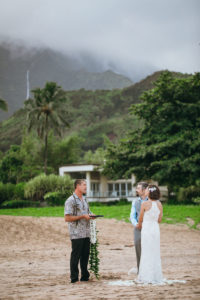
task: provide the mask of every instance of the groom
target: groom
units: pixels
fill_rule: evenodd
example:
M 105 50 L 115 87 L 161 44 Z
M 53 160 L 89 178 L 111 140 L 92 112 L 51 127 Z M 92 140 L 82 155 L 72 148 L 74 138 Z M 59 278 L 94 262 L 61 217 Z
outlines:
M 133 224 L 134 228 L 134 242 L 136 254 L 137 262 L 137 274 L 139 271 L 140 260 L 141 254 L 141 231 L 138 226 L 138 221 L 140 213 L 141 205 L 144 201 L 148 200 L 148 199 L 145 195 L 145 191 L 148 186 L 148 183 L 146 182 L 139 182 L 136 187 L 136 194 L 138 197 L 138 199 L 137 200 L 132 202 L 132 206 L 130 216 L 131 223 Z

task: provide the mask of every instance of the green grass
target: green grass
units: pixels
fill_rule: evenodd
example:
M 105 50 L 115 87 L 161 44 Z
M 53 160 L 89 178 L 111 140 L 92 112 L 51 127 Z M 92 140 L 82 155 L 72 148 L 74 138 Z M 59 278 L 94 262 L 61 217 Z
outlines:
M 200 206 L 194 205 L 164 205 L 163 210 L 163 222 L 165 223 L 169 223 L 173 224 L 178 223 L 184 223 L 188 224 L 188 222 L 187 218 L 191 218 L 194 222 L 194 225 L 190 226 L 192 228 L 198 228 L 196 227 L 200 222 Z
M 194 222 L 194 225 L 190 228 L 198 228 L 196 227 L 200 222 L 200 206 L 188 205 L 189 206 L 183 205 L 164 205 L 163 209 L 164 213 L 163 218 L 163 223 L 169 223 L 173 224 L 178 223 L 183 223 L 188 224 L 187 218 L 191 218 Z M 0 209 L 0 215 L 26 216 L 41 217 L 63 217 L 64 213 L 64 207 L 45 207 L 43 208 L 30 208 L 8 209 Z M 91 209 L 93 213 L 98 214 L 103 214 L 107 218 L 114 218 L 118 220 L 122 220 L 129 223 L 129 219 L 131 204 L 129 205 L 122 205 L 102 206 L 92 206 L 91 204 Z
M 34 207 L 29 208 L 25 208 L 7 209 L 0 209 L 0 215 L 7 215 L 20 216 L 24 216 L 43 217 L 63 217 L 64 213 L 64 208 L 59 206 L 57 207 L 48 207 L 32 208 Z

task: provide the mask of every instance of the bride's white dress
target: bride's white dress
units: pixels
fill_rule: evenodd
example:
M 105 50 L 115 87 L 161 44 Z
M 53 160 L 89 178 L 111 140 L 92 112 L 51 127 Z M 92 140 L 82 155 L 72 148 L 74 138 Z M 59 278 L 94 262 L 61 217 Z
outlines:
M 160 232 L 158 220 L 159 215 L 160 211 L 157 205 L 157 201 L 152 201 L 152 205 L 150 209 L 144 212 L 141 235 L 141 255 L 139 271 L 138 277 L 138 281 L 142 283 L 151 283 L 155 284 L 163 282 L 163 278 L 162 271 L 160 253 Z
M 152 206 L 149 210 L 144 213 L 142 228 L 141 235 L 141 255 L 139 271 L 138 278 L 137 280 L 117 280 L 108 282 L 109 285 L 116 286 L 131 286 L 139 284 L 140 285 L 145 286 L 146 284 L 161 285 L 180 283 L 186 283 L 186 280 L 168 280 L 163 278 L 162 271 L 160 253 L 160 231 L 158 221 L 158 219 L 160 212 L 156 201 L 152 201 Z M 136 268 L 132 268 L 128 274 L 130 275 L 135 272 L 131 271 Z

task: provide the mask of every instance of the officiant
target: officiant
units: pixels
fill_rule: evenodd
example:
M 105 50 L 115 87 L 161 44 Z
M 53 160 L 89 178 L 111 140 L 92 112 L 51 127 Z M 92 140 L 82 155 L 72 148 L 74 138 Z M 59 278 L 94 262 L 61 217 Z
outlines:
M 85 179 L 77 179 L 74 183 L 74 193 L 66 200 L 65 205 L 64 211 L 65 217 L 65 222 L 68 222 L 69 235 L 70 235 L 72 251 L 71 250 L 70 265 L 70 273 L 71 283 L 75 283 L 79 281 L 79 270 L 78 265 L 80 261 L 81 274 L 80 281 L 88 281 L 90 276 L 88 269 L 88 265 L 90 249 L 90 220 L 93 219 L 92 214 L 89 208 L 89 205 L 84 195 L 86 194 L 87 186 Z

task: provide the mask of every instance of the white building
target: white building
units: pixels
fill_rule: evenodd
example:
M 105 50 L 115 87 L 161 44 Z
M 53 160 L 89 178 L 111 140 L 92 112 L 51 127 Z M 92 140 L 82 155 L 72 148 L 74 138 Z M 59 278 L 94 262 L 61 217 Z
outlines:
M 115 181 L 107 178 L 106 176 L 102 175 L 100 168 L 99 170 L 99 165 L 91 164 L 85 165 L 87 164 L 78 164 L 74 165 L 69 165 L 63 166 L 59 168 L 59 176 L 63 176 L 66 174 L 70 175 L 72 179 L 82 179 L 80 178 L 86 179 L 87 183 L 87 197 L 88 201 L 95 201 L 106 202 L 115 200 L 119 200 L 122 198 L 126 198 L 130 201 L 134 200 L 136 196 L 134 184 L 135 184 L 135 177 L 133 174 L 130 179 L 120 179 Z

